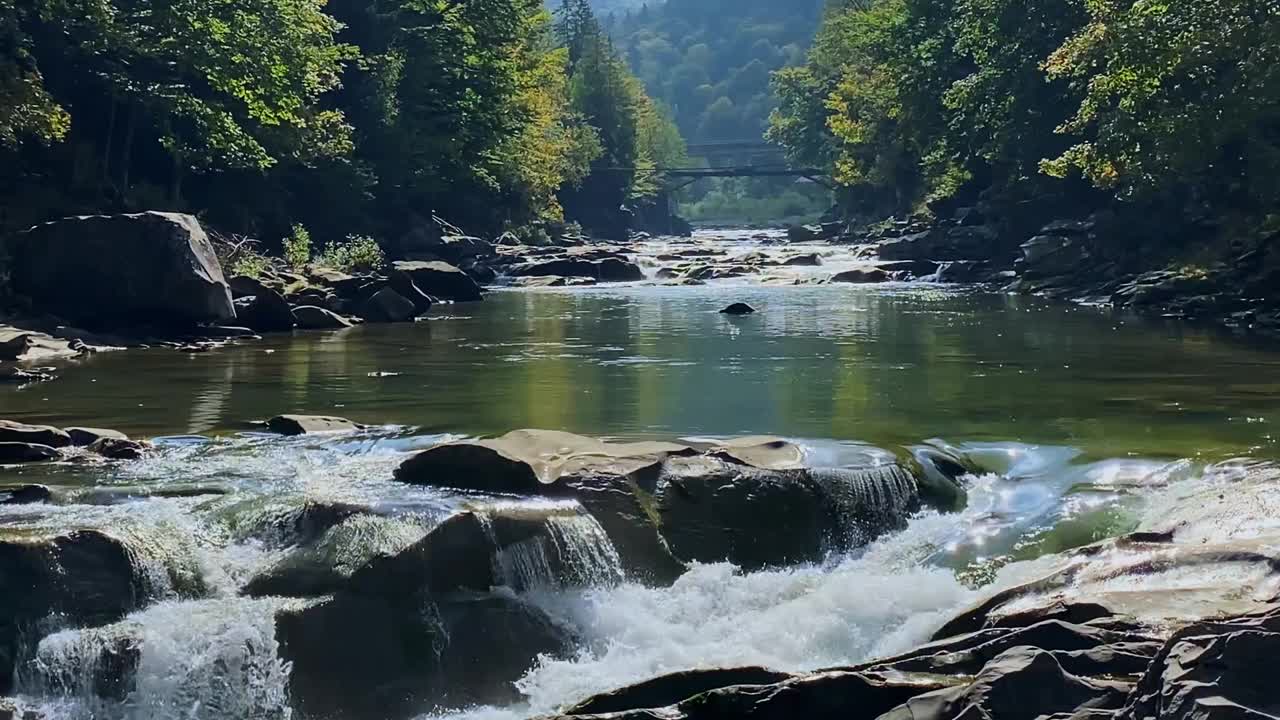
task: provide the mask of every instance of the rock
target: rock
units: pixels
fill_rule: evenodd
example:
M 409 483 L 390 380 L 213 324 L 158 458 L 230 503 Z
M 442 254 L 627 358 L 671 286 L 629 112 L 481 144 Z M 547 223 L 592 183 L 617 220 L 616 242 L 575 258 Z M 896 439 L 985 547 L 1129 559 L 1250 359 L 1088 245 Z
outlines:
M 1066 274 L 1073 274 L 1084 269 L 1090 258 L 1088 250 L 1080 240 L 1060 235 L 1037 235 L 1021 245 L 1023 274 L 1033 277 L 1048 277 Z
M 147 589 L 153 586 L 137 562 L 134 550 L 123 542 L 101 531 L 82 528 L 49 537 L 32 536 L 25 533 L 12 537 L 0 533 L 0 588 L 22 588 L 22 592 L 0 591 L 0 696 L 13 692 L 14 669 L 24 660 L 20 653 L 31 651 L 41 634 L 38 624 L 53 614 L 70 625 L 91 626 L 114 622 L 149 600 L 151 596 Z
M 675 457 L 662 464 L 654 493 L 655 508 L 662 534 L 676 559 L 708 563 L 728 561 L 746 570 L 793 565 L 819 561 L 831 551 L 846 550 L 866 544 L 888 530 L 904 527 L 908 516 L 920 506 L 916 481 L 905 469 L 892 465 L 859 470 L 815 469 L 765 470 L 709 457 Z
M 286 332 L 292 330 L 295 324 L 293 312 L 288 302 L 277 292 L 265 287 L 260 289 L 257 295 L 242 297 L 235 301 L 238 320 L 247 327 L 257 332 Z
M 815 242 L 821 240 L 823 236 L 823 231 L 821 227 L 812 225 L 792 225 L 787 227 L 787 236 L 789 241 L 798 243 L 803 242 Z
M 354 720 L 404 720 L 443 707 L 456 708 L 479 704 L 510 704 L 520 699 L 514 683 L 542 657 L 566 657 L 572 648 L 572 638 L 543 612 L 511 596 L 456 596 L 431 599 L 344 594 L 302 610 L 278 613 L 277 633 L 281 643 L 280 656 L 291 665 L 289 688 L 294 707 L 305 717 L 327 717 L 335 714 Z
M 29 425 L 13 421 L 0 420 L 0 442 L 19 443 L 29 443 L 58 448 L 66 447 L 72 445 L 72 439 L 69 434 L 59 429 L 48 426 Z
M 135 460 L 143 458 L 150 449 L 149 445 L 141 442 L 111 437 L 103 437 L 92 443 L 87 449 L 91 452 L 109 459 L 120 460 Z
M 55 461 L 61 457 L 57 449 L 46 445 L 20 442 L 0 442 L 0 464 L 16 464 Z
M 758 667 L 744 667 L 685 671 L 662 676 L 590 698 L 564 711 L 565 716 L 592 715 L 662 707 L 679 703 L 684 700 L 708 691 L 726 687 L 749 685 L 773 685 L 791 678 L 791 674 Z
M 822 265 L 821 257 L 816 253 L 794 256 L 785 259 L 782 264 L 791 267 L 812 267 Z
M 103 438 L 111 438 L 119 440 L 128 440 L 127 435 L 116 430 L 82 427 L 71 427 L 64 430 L 68 435 L 72 445 L 78 447 L 86 447 Z
M 29 484 L 30 485 L 0 486 L 0 505 L 16 505 L 46 503 L 53 499 L 53 494 L 49 487 L 43 485 Z
M 876 267 L 888 273 L 901 273 L 917 278 L 932 276 L 938 271 L 941 264 L 930 260 L 897 260 L 899 261 L 878 262 Z
M 44 333 L 40 333 L 0 324 L 0 363 L 15 362 L 30 363 L 77 356 L 86 351 L 85 345 L 76 338 L 58 338 Z
M 491 492 L 537 494 L 563 476 L 589 472 L 599 474 L 624 475 L 662 460 L 670 455 L 694 452 L 689 447 L 670 443 L 611 443 L 563 432 L 536 430 L 516 430 L 499 438 L 439 445 L 418 454 L 401 464 L 395 472 L 396 480 L 410 483 Z
M 352 323 L 344 318 L 328 310 L 314 306 L 300 306 L 292 309 L 292 315 L 298 328 L 310 330 L 340 329 L 352 327 Z
M 398 261 L 393 264 L 393 269 L 407 274 L 418 288 L 431 297 L 457 301 L 475 301 L 483 299 L 480 288 L 473 279 L 457 267 L 444 262 Z
M 41 308 L 78 323 L 103 325 L 141 320 L 184 324 L 235 319 L 231 294 L 213 248 L 198 221 L 193 216 L 171 213 L 148 212 L 131 215 L 73 217 L 39 225 L 9 241 L 14 291 L 33 299 Z
M 234 300 L 255 296 L 270 288 L 262 281 L 257 278 L 241 275 L 237 275 L 228 279 L 228 284 Z
M 415 316 L 423 315 L 434 305 L 433 300 L 416 285 L 408 274 L 393 269 L 388 276 L 388 287 L 399 295 L 408 300 L 413 304 Z
M 270 431 L 283 435 L 290 436 L 344 432 L 349 432 L 361 429 L 361 426 L 347 419 L 336 417 L 297 415 L 281 415 L 267 420 L 267 426 Z
M 757 312 L 755 308 L 745 303 L 738 302 L 740 303 L 733 303 L 720 311 L 721 314 L 732 315 L 748 315 Z
M 1280 649 L 1280 612 L 1272 609 L 1262 613 L 1214 622 L 1197 623 L 1179 630 L 1170 637 L 1138 682 L 1119 718 L 1123 720 L 1143 720 L 1156 717 L 1172 720 L 1199 720 L 1203 718 L 1273 718 L 1278 712 L 1274 680 L 1266 663 L 1259 663 L 1260 659 L 1271 657 Z
M 985 665 L 972 682 L 956 687 L 938 690 L 911 698 L 898 707 L 880 716 L 879 720 L 966 720 L 970 718 L 1032 718 L 1071 713 L 1086 709 L 1119 709 L 1129 687 L 1121 682 L 1080 678 L 1066 671 L 1052 653 L 1033 647 L 1022 646 L 1009 649 Z
M 935 280 L 941 283 L 971 283 L 988 281 L 992 274 L 992 269 L 989 261 L 950 261 L 941 263 L 936 273 Z
M 888 274 L 883 270 L 876 268 L 870 269 L 856 269 L 850 270 L 836 274 L 831 278 L 831 282 L 840 283 L 867 284 L 888 282 L 889 278 Z
M 512 269 L 511 274 L 517 277 L 530 277 L 553 276 L 590 278 L 602 282 L 623 282 L 640 280 L 645 277 L 639 267 L 627 261 L 612 256 L 598 260 L 576 259 L 561 259 L 530 263 Z
M 92 701 L 98 699 L 121 703 L 134 691 L 144 642 L 140 626 L 127 621 L 103 627 L 72 630 L 51 638 L 36 649 L 36 657 L 21 669 L 26 684 L 33 684 L 51 695 L 75 696 Z
M 360 316 L 370 323 L 387 323 L 402 322 L 410 320 L 416 315 L 415 304 L 388 287 L 384 287 L 361 304 L 359 312 Z
M 524 277 L 514 278 L 515 284 L 528 288 L 579 287 L 596 285 L 597 281 L 592 278 L 585 278 L 581 277 L 567 278 L 555 276 L 538 276 L 536 277 Z

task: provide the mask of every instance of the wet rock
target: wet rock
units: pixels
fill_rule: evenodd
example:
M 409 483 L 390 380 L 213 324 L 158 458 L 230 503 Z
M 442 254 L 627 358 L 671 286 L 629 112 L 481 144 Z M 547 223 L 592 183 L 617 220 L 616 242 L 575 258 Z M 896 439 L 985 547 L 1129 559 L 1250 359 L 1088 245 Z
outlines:
M 623 475 L 659 461 L 672 454 L 692 453 L 688 446 L 656 442 L 630 443 L 611 443 L 563 432 L 539 430 L 516 430 L 499 438 L 440 445 L 420 453 L 401 464 L 395 472 L 396 479 L 409 483 L 492 492 L 536 494 L 563 476 L 585 473 Z
M 111 438 L 121 440 L 128 440 L 127 435 L 116 430 L 82 427 L 71 427 L 65 429 L 73 446 L 80 447 L 86 447 L 103 438 Z
M 58 448 L 66 447 L 72 445 L 72 440 L 69 434 L 59 429 L 50 426 L 30 425 L 14 421 L 0 420 L 0 442 L 23 443 L 29 443 Z
M 11 442 L 0 442 L 0 464 L 14 464 L 47 462 L 59 459 L 61 456 L 58 450 L 49 446 L 31 443 Z
M 73 217 L 43 224 L 15 237 L 8 243 L 14 290 L 32 299 L 41 307 L 77 323 L 107 324 L 139 319 L 187 324 L 235 319 L 231 293 L 212 246 L 198 221 L 193 216 L 173 213 L 150 212 L 130 215 Z
M 623 282 L 640 280 L 645 277 L 639 267 L 625 260 L 611 257 L 605 259 L 595 260 L 572 258 L 536 262 L 513 268 L 511 274 L 517 277 L 529 277 L 552 276 L 589 278 L 602 282 Z
M 136 678 L 143 646 L 140 627 L 128 620 L 104 627 L 69 631 L 49 637 L 39 644 L 34 659 L 26 663 L 20 672 L 24 677 L 24 685 L 39 687 L 41 695 L 86 698 L 86 696 L 122 703 L 136 687 Z
M 1045 235 L 1037 235 L 1021 245 L 1022 256 L 1021 261 L 1023 275 L 1030 277 L 1050 277 L 1067 274 L 1073 274 L 1082 270 L 1090 260 L 1090 252 L 1082 240 L 1061 235 Z
M 897 261 L 879 262 L 876 267 L 889 273 L 901 273 L 918 278 L 933 276 L 939 269 L 940 263 L 928 260 L 895 260 Z
M 388 287 L 383 287 L 361 304 L 359 312 L 360 316 L 370 323 L 385 323 L 404 322 L 412 319 L 416 315 L 415 304 Z
M 104 437 L 95 441 L 87 447 L 88 451 L 109 459 L 118 460 L 135 460 L 143 458 L 151 449 L 149 444 L 131 440 L 112 437 Z
M 791 674 L 758 667 L 693 670 L 665 675 L 590 698 L 566 710 L 563 714 L 571 716 L 600 714 L 661 707 L 677 704 L 684 700 L 708 691 L 726 687 L 749 685 L 773 685 L 791 678 Z
M 42 636 L 41 623 L 51 616 L 57 616 L 65 623 L 84 626 L 101 625 L 118 620 L 147 601 L 150 584 L 143 570 L 135 562 L 136 553 L 124 542 L 97 530 L 73 530 L 51 537 L 0 534 L 0 626 L 0 695 L 12 693 L 15 667 L 23 660 L 21 653 L 32 648 L 26 644 Z
M 962 260 L 941 263 L 935 277 L 936 281 L 942 283 L 972 283 L 988 281 L 993 276 L 990 261 Z
M 26 363 L 78 356 L 87 350 L 84 344 L 75 338 L 60 338 L 45 334 L 0 324 L 0 363 L 13 362 L 22 362 Z M 3 368 L 0 368 L 0 375 L 4 375 Z
M 822 265 L 821 257 L 816 253 L 812 253 L 803 255 L 788 257 L 782 262 L 783 266 L 794 267 L 813 267 Z
M 792 225 L 787 227 L 787 238 L 792 242 L 814 242 L 823 239 L 823 231 L 821 227 L 814 225 Z
M 310 330 L 339 329 L 352 327 L 352 323 L 344 318 L 326 309 L 314 306 L 300 306 L 292 309 L 292 315 L 298 328 Z
M 876 268 L 870 269 L 855 269 L 839 273 L 835 275 L 831 278 L 831 282 L 838 283 L 867 284 L 888 282 L 889 278 L 888 274 L 883 270 Z
M 442 262 L 398 261 L 393 264 L 393 269 L 407 274 L 418 288 L 431 297 L 457 301 L 476 301 L 482 299 L 481 289 L 474 279 L 455 266 Z
M 53 498 L 52 490 L 45 485 L 29 484 L 30 485 L 0 486 L 0 505 L 16 505 L 42 503 L 50 502 Z
M 597 284 L 596 279 L 579 277 L 568 278 L 555 276 L 538 276 L 536 277 L 520 277 L 514 279 L 516 284 L 522 287 L 533 288 L 575 287 L 592 286 Z
M 293 329 L 295 322 L 292 309 L 289 304 L 279 292 L 263 287 L 256 295 L 238 298 L 235 302 L 238 320 L 247 327 L 257 332 L 286 332 Z
M 354 720 L 398 720 L 417 716 L 438 708 L 456 708 L 476 704 L 507 704 L 520 699 L 513 683 L 529 670 L 540 656 L 563 657 L 572 651 L 572 637 L 541 611 L 511 596 L 453 596 L 430 599 L 343 594 L 302 610 L 281 612 L 276 618 L 282 658 L 292 664 L 289 687 L 293 706 L 306 717 L 326 717 L 335 713 Z
M 1272 609 L 1262 613 L 1214 622 L 1196 623 L 1171 635 L 1139 681 L 1126 706 L 1117 716 L 1123 720 L 1145 720 L 1149 718 L 1167 718 L 1171 720 L 1199 720 L 1203 718 L 1262 718 L 1276 715 L 1278 711 L 1274 680 L 1266 663 L 1258 662 L 1263 658 L 1273 657 L 1280 648 L 1280 611 Z
M 915 479 L 905 470 L 896 466 L 858 470 L 816 469 L 764 470 L 709 457 L 673 458 L 662 464 L 653 497 L 662 533 L 674 556 L 682 560 L 711 563 L 727 561 L 747 570 L 820 561 L 828 552 L 862 546 L 887 531 L 905 526 L 906 518 L 920 505 Z
M 344 418 L 321 416 L 297 415 L 281 415 L 267 420 L 267 428 L 273 432 L 283 435 L 290 436 L 358 431 L 362 426 Z
M 748 315 L 757 312 L 755 308 L 745 303 L 740 302 L 731 304 L 720 311 L 721 314 L 732 315 Z

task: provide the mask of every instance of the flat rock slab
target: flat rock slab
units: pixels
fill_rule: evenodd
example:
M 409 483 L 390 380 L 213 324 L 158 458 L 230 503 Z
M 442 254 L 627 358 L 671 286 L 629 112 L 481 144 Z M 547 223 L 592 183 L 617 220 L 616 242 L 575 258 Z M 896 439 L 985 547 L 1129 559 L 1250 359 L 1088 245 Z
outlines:
M 117 440 L 129 440 L 127 435 L 116 430 L 84 427 L 70 427 L 65 430 L 71 440 L 71 444 L 77 447 L 87 447 L 104 438 L 111 438 Z
M 30 425 L 14 421 L 0 420 L 0 442 L 37 444 L 57 448 L 66 447 L 72 445 L 72 440 L 69 434 L 57 428 L 49 426 Z
M 268 430 L 282 435 L 291 436 L 314 434 L 349 432 L 361 429 L 360 425 L 344 418 L 321 416 L 295 415 L 280 415 L 267 421 Z
M 563 432 L 540 430 L 517 430 L 498 438 L 446 444 L 425 451 L 405 462 L 396 470 L 396 478 L 404 482 L 458 487 L 493 492 L 538 492 L 542 486 L 554 483 L 562 476 L 586 473 L 625 475 L 661 461 L 670 455 L 691 454 L 696 452 L 686 445 L 659 442 L 613 443 Z

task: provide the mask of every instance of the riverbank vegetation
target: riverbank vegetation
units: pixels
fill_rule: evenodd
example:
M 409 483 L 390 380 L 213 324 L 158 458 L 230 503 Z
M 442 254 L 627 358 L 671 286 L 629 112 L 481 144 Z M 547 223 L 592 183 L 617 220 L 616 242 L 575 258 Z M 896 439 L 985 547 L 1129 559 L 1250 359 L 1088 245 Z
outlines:
M 1274 212 L 1280 197 L 1280 13 L 1274 3 L 1246 0 L 1169 3 L 1127 0 L 1038 0 L 1030 4 L 1005 0 L 846 0 L 831 7 L 804 66 L 781 71 L 773 81 L 781 102 L 768 131 L 796 163 L 830 168 L 844 187 L 845 205 L 853 214 L 874 217 L 920 210 L 928 203 L 953 207 L 983 201 L 1012 215 L 1034 206 L 1066 216 L 1102 207 L 1141 208 L 1149 222 L 1246 219 L 1255 224 Z
M 622 63 L 582 0 L 567 0 L 558 26 L 540 0 L 486 0 L 374 3 L 369 0 L 244 0 L 176 3 L 153 0 L 0 0 L 0 234 L 63 214 L 158 209 L 193 211 L 215 227 L 279 239 L 298 223 L 315 233 L 318 247 L 352 234 L 394 239 L 437 210 L 462 226 L 484 232 L 540 221 L 553 221 L 608 200 L 608 213 L 649 202 L 657 192 L 650 178 L 629 170 L 683 152 L 682 138 Z

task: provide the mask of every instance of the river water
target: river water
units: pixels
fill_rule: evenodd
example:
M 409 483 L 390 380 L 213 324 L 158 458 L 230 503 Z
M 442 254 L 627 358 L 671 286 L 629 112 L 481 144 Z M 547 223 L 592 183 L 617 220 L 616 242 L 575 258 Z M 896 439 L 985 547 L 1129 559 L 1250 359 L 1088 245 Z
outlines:
M 534 427 L 616 438 L 680 438 L 772 433 L 799 441 L 815 465 L 841 466 L 929 442 L 947 444 L 972 457 L 988 473 L 972 478 L 968 508 L 957 514 L 922 513 L 904 531 L 819 566 L 744 574 L 727 565 L 695 566 L 672 587 L 656 589 L 629 583 L 569 591 L 533 590 L 527 598 L 577 630 L 582 644 L 575 659 L 545 660 L 518 682 L 528 701 L 512 708 L 459 709 L 476 717 L 522 717 L 666 671 L 729 664 L 759 664 L 789 670 L 838 665 L 905 649 L 924 640 L 950 612 L 1020 574 L 1021 561 L 1123 532 L 1151 511 L 1151 498 L 1172 484 L 1198 482 L 1206 465 L 1241 457 L 1274 458 L 1280 355 L 1244 340 L 1165 321 L 1116 317 L 1095 309 L 928 283 L 867 286 L 767 284 L 741 278 L 690 287 L 634 285 L 494 292 L 481 304 L 442 306 L 417 324 L 362 327 L 335 333 L 296 333 L 191 356 L 166 350 L 105 353 L 60 369 L 55 383 L 0 390 L 0 417 L 48 424 L 110 427 L 158 440 L 159 456 L 127 465 L 0 470 L 0 482 L 43 482 L 80 499 L 57 506 L 0 507 L 0 530 L 92 526 L 161 528 L 164 543 L 186 547 L 211 590 L 199 601 L 173 599 L 130 616 L 145 638 L 137 688 L 123 704 L 91 700 L 75 682 L 49 683 L 56 667 L 76 668 L 88 639 L 72 630 L 41 643 L 45 678 L 19 683 L 26 696 L 60 718 L 286 717 L 286 670 L 273 661 L 272 617 L 281 602 L 238 597 L 243 581 L 277 557 L 271 543 L 238 532 L 244 519 L 312 499 L 360 501 L 442 518 L 458 501 L 437 491 L 394 484 L 390 472 L 408 453 L 446 439 Z M 250 422 L 285 412 L 341 415 L 372 426 L 354 437 L 284 439 L 263 436 Z M 156 488 L 218 486 L 225 496 L 145 499 Z M 823 268 L 789 270 L 801 281 L 855 262 L 827 248 L 814 248 L 830 256 Z M 716 312 L 735 300 L 751 303 L 760 313 L 735 319 Z M 733 252 L 774 251 L 774 246 L 734 236 Z M 645 254 L 659 255 L 667 245 L 658 241 Z

